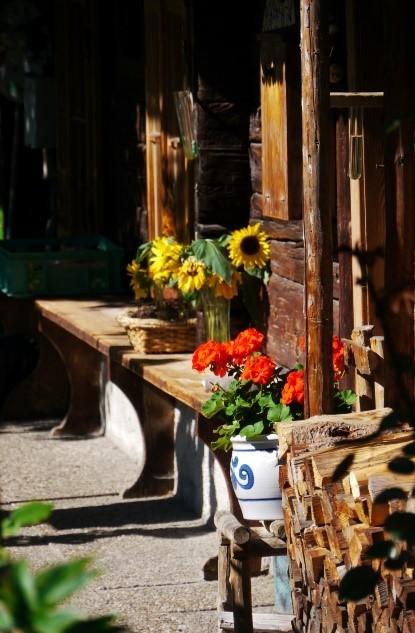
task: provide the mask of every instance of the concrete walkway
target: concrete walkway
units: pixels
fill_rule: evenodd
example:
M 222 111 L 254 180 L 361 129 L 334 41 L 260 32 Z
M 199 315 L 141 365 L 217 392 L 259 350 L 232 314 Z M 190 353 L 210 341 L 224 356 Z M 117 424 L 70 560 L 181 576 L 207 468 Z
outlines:
M 122 500 L 118 494 L 135 479 L 135 467 L 121 451 L 104 438 L 81 440 L 50 439 L 49 432 L 52 422 L 25 423 L 2 424 L 0 428 L 0 491 L 3 509 L 9 510 L 27 500 L 47 500 L 53 502 L 55 509 L 51 523 L 26 529 L 13 543 L 11 549 L 14 556 L 28 558 L 34 569 L 75 557 L 92 556 L 101 574 L 71 602 L 90 616 L 115 612 L 131 632 L 141 633 L 212 633 L 217 631 L 216 599 L 217 582 L 203 580 L 203 567 L 207 560 L 217 554 L 216 534 L 173 497 L 160 499 Z M 254 579 L 253 599 L 259 610 L 272 611 L 273 599 L 272 579 L 269 575 Z

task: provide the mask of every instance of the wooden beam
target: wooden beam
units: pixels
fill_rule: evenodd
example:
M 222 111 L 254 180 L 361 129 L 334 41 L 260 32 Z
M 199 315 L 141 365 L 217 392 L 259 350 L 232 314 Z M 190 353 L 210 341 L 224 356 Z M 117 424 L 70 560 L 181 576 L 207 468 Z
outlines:
M 338 109 L 354 107 L 371 108 L 382 108 L 384 104 L 384 92 L 330 92 L 330 108 L 338 108 Z
M 337 210 L 337 230 L 339 249 L 338 257 L 339 261 L 339 336 L 343 338 L 350 337 L 353 326 L 353 290 L 352 267 L 352 258 L 351 253 L 341 249 L 352 249 L 351 230 L 351 216 L 350 187 L 348 173 L 349 152 L 348 147 L 348 112 L 342 109 L 337 113 L 336 122 L 336 176 Z
M 327 54 L 327 8 L 324 0 L 301 0 L 301 42 L 303 169 L 305 267 L 306 356 L 306 382 L 305 417 L 330 412 L 332 405 L 332 387 L 333 383 L 331 351 L 331 340 L 333 329 L 332 253 L 331 218 L 327 188 L 329 176 L 329 100 Z
M 385 154 L 386 228 L 385 253 L 385 270 L 386 290 L 388 295 L 405 290 L 413 300 L 414 284 L 415 206 L 414 171 L 414 117 L 408 113 L 414 96 L 414 48 L 412 27 L 415 16 L 414 3 L 410 0 L 403 0 L 398 11 L 395 3 L 390 0 L 386 0 L 383 4 L 385 35 L 385 121 L 389 129 L 386 135 Z M 391 315 L 388 329 L 385 333 L 385 366 L 386 372 L 385 403 L 404 412 L 413 417 L 414 308 L 405 309 L 403 301 L 398 313 Z M 411 368 L 401 371 L 401 380 L 397 380 L 394 370 L 394 366 L 403 354 L 407 358 Z M 391 353 L 391 342 L 395 348 L 396 354 Z

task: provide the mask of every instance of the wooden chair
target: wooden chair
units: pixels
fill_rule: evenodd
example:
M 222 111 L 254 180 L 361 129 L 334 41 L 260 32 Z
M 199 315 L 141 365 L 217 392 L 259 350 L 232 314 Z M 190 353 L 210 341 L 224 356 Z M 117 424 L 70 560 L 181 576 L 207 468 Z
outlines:
M 235 631 L 235 633 L 264 633 L 274 631 L 291 631 L 292 614 L 264 613 L 252 613 L 251 584 L 251 563 L 259 558 L 268 557 L 287 556 L 286 544 L 282 537 L 285 533 L 282 521 L 275 521 L 264 527 L 249 527 L 240 523 L 232 513 L 225 511 L 218 511 L 215 516 L 215 524 L 217 528 L 219 537 L 218 572 L 218 605 L 219 631 Z

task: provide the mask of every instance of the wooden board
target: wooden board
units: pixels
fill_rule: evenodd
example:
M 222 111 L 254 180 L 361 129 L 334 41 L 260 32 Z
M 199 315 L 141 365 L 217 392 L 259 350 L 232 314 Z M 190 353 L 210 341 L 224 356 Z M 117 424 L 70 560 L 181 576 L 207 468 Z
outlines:
M 117 313 L 129 306 L 118 299 L 80 300 L 52 299 L 54 300 L 36 300 L 35 305 L 41 316 L 56 324 L 108 357 L 126 367 L 158 388 L 199 412 L 202 405 L 209 395 L 205 389 L 203 381 L 206 376 L 191 369 L 191 354 L 140 354 L 133 351 L 125 331 L 116 321 Z
M 291 623 L 293 616 L 289 614 L 263 613 L 253 613 L 253 624 L 255 633 L 282 632 L 293 630 L 292 629 Z M 232 631 L 234 630 L 233 617 L 233 613 L 225 611 L 220 613 L 219 620 L 219 630 Z

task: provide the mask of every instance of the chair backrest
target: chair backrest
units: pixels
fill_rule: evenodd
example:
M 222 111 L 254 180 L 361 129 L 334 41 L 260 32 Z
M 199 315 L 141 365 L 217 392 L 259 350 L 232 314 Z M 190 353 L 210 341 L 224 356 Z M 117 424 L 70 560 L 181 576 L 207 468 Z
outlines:
M 358 397 L 357 409 L 362 411 L 366 410 L 384 408 L 384 336 L 373 336 L 374 325 L 363 325 L 353 329 L 350 339 L 341 339 L 345 346 L 345 364 L 354 367 L 356 371 L 355 380 L 355 390 Z

